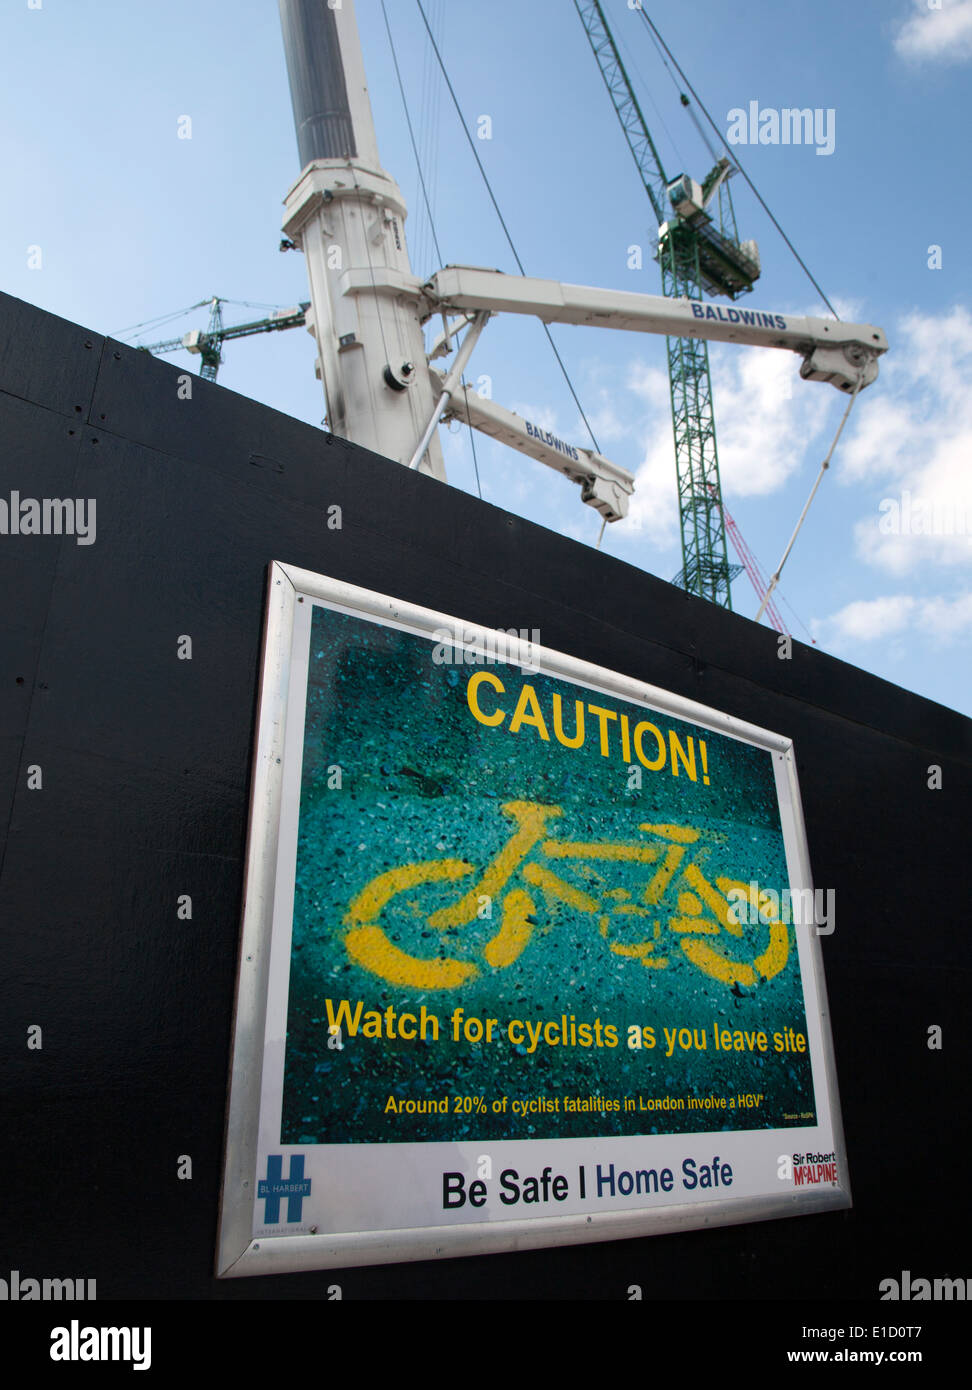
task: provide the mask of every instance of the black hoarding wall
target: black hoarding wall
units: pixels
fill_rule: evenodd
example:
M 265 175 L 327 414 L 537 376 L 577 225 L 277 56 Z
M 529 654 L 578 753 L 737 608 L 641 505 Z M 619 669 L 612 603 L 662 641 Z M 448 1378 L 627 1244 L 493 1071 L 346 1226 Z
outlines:
M 543 643 L 794 737 L 815 884 L 836 890 L 836 931 L 822 942 L 855 1207 L 846 1212 L 615 1243 L 341 1273 L 345 1297 L 621 1297 L 636 1282 L 648 1298 L 877 1297 L 879 1281 L 907 1269 L 941 1277 L 971 1274 L 959 1236 L 969 1217 L 963 1127 L 970 1050 L 964 1018 L 970 958 L 964 891 L 972 725 L 959 715 L 799 644 L 781 661 L 775 634 L 616 561 L 194 377 L 186 401 L 179 370 L 5 296 L 0 299 L 0 497 L 96 498 L 94 543 L 71 536 L 0 535 L 0 816 L 5 833 L 0 888 L 4 1215 L 0 1224 L 0 1272 L 96 1278 L 98 1297 L 259 1298 L 325 1297 L 333 1272 L 216 1282 L 213 1269 L 240 912 L 249 777 L 267 564 L 278 559 L 490 626 L 540 629 Z M 192 1156 L 192 1180 L 177 1178 L 180 1155 Z M 342 507 L 342 529 L 327 528 L 328 507 Z M 192 920 L 179 919 L 176 900 L 191 895 Z M 178 659 L 179 637 L 192 637 L 192 660 Z M 41 1025 L 43 1048 L 27 1047 L 30 1026 Z M 942 1027 L 942 1049 L 926 1045 L 931 1025 Z M 941 789 L 928 788 L 931 766 L 942 768 Z

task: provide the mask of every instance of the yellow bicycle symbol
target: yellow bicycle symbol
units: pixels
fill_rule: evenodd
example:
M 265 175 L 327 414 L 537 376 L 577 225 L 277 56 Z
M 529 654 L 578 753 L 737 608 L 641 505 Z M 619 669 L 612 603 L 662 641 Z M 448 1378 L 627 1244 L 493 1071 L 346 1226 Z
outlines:
M 453 902 L 426 916 L 426 927 L 439 933 L 466 927 L 478 918 L 482 902 L 501 900 L 500 926 L 481 952 L 486 964 L 497 970 L 509 966 L 523 954 L 538 923 L 536 895 L 540 894 L 551 912 L 561 903 L 597 918 L 599 931 L 613 954 L 638 960 L 645 968 L 665 969 L 670 959 L 660 953 L 665 898 L 678 874 L 676 908 L 666 920 L 686 958 L 704 973 L 726 984 L 750 987 L 777 976 L 786 966 L 790 949 L 787 925 L 764 910 L 761 916 L 769 936 L 765 949 L 751 962 L 738 960 L 718 949 L 723 932 L 741 939 L 744 927 L 734 919 L 727 895 L 733 888 L 749 892 L 747 883 L 721 876 L 709 883 L 695 859 L 683 864 L 689 848 L 700 840 L 702 832 L 689 826 L 641 824 L 638 828 L 662 843 L 578 842 L 548 838 L 547 822 L 562 814 L 561 807 L 513 800 L 500 807 L 516 828 L 475 884 Z M 417 958 L 395 945 L 379 922 L 382 913 L 397 896 L 422 884 L 455 882 L 476 871 L 468 860 L 444 858 L 400 865 L 375 876 L 351 901 L 345 921 L 347 954 L 354 962 L 390 983 L 422 990 L 454 989 L 481 974 L 478 963 L 453 957 Z M 657 865 L 636 902 L 625 888 L 607 889 L 600 901 L 528 856 L 538 846 L 545 859 Z M 642 931 L 636 919 L 645 919 L 646 934 L 639 940 L 610 940 L 617 931 L 627 938 Z M 508 886 L 516 874 L 530 887 Z

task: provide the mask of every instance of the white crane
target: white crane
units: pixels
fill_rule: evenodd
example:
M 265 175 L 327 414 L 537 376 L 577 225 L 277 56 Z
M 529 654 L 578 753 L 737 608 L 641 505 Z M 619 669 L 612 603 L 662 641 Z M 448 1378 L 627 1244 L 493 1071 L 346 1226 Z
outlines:
M 583 500 L 612 522 L 625 516 L 634 475 L 593 451 L 573 446 L 465 386 L 460 394 L 461 374 L 490 315 L 500 312 L 533 315 L 546 324 L 563 323 L 770 347 L 798 353 L 804 379 L 829 382 L 853 397 L 877 378 L 877 358 L 888 349 L 885 334 L 878 327 L 567 284 L 452 264 L 424 281 L 411 272 L 404 232 L 406 206 L 399 187 L 381 167 L 352 0 L 332 9 L 320 0 L 279 0 L 303 173 L 287 194 L 284 235 L 306 256 L 313 305 L 306 318 L 318 344 L 318 374 L 324 383 L 330 430 L 387 457 L 446 480 L 436 424 L 456 417 L 579 483 Z M 441 314 L 444 329 L 426 355 L 422 325 Z M 455 360 L 446 374 L 432 364 L 451 350 L 462 332 Z

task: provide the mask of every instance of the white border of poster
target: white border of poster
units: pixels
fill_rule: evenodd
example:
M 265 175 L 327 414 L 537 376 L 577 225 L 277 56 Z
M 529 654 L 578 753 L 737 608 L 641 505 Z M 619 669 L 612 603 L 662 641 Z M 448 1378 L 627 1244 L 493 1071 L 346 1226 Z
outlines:
M 480 651 L 496 650 L 497 632 L 276 561 L 270 567 L 254 762 L 216 1273 L 228 1277 L 327 1269 L 583 1243 L 822 1212 L 851 1206 L 820 943 L 813 924 L 796 926 L 817 1125 L 810 1127 L 654 1135 L 488 1141 L 495 1171 L 569 1176 L 570 1198 L 556 1214 L 515 1215 L 494 1201 L 458 1212 L 442 1210 L 442 1175 L 460 1168 L 473 1180 L 485 1141 L 280 1145 L 281 1106 L 312 607 L 317 604 L 436 642 L 445 629 Z M 529 668 L 764 749 L 772 754 L 788 877 L 792 891 L 813 890 L 792 741 L 672 693 L 534 644 Z M 678 1172 L 687 1155 L 697 1165 L 731 1165 L 735 1181 L 712 1196 L 698 1192 L 617 1198 L 613 1209 L 577 1190 L 577 1174 L 614 1163 L 619 1174 L 646 1168 Z M 259 1218 L 273 1172 L 266 1164 L 269 1154 L 279 1157 L 279 1201 L 312 1189 L 337 1193 L 329 1208 L 341 1230 L 298 1219 L 292 1231 L 267 1233 Z M 834 1156 L 825 1179 L 797 1188 L 775 1171 L 776 1159 L 795 1153 L 812 1158 Z M 758 1148 L 760 1163 L 746 1162 Z

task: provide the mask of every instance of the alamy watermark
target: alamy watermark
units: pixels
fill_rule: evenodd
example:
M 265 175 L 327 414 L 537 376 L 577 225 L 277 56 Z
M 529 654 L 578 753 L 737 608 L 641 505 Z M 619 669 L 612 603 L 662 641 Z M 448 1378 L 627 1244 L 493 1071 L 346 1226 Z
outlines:
M 0 496 L 0 535 L 75 535 L 77 545 L 91 545 L 96 540 L 96 499 L 22 498 L 19 491 L 12 491 L 8 500 Z
M 731 903 L 728 916 L 733 923 L 744 925 L 757 925 L 761 922 L 778 921 L 788 924 L 794 922 L 798 925 L 814 925 L 818 935 L 831 935 L 835 928 L 835 889 L 805 889 L 793 890 L 786 888 L 780 893 L 773 889 L 761 888 L 756 881 L 751 881 L 747 887 L 730 888 L 726 898 Z
M 888 497 L 881 500 L 877 508 L 882 517 L 878 524 L 879 533 L 887 535 L 932 535 L 937 536 L 970 535 L 968 512 L 964 506 L 945 501 L 937 496 L 925 497 L 912 495 L 906 488 L 898 498 Z
M 432 661 L 438 665 L 465 665 L 510 664 L 532 674 L 540 670 L 535 661 L 535 648 L 539 646 L 540 636 L 538 629 L 512 629 L 478 630 L 473 631 L 438 629 L 432 634 L 435 645 L 432 652 Z
M 760 108 L 758 100 L 751 100 L 746 108 L 732 108 L 727 114 L 727 140 L 729 144 L 815 145 L 817 155 L 830 155 L 834 152 L 836 140 L 835 121 L 835 108 Z
M 38 1278 L 21 1275 L 18 1270 L 12 1270 L 7 1278 L 0 1277 L 0 1301 L 96 1301 L 96 1280 L 92 1278 Z
M 884 1278 L 879 1285 L 880 1301 L 972 1301 L 972 1279 L 954 1278 L 912 1278 L 910 1271 L 904 1270 L 899 1278 Z
M 113 1327 L 81 1326 L 79 1320 L 72 1319 L 69 1326 L 58 1326 L 51 1330 L 50 1359 L 56 1361 L 130 1361 L 134 1370 L 148 1370 L 151 1366 L 151 1327 Z

